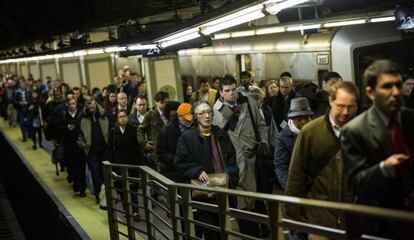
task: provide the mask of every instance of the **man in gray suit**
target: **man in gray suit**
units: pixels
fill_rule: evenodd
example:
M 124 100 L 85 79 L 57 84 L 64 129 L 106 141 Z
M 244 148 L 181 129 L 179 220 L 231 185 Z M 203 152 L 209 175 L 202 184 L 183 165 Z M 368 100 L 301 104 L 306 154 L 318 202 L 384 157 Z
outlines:
M 355 202 L 383 207 L 398 209 L 413 210 L 414 201 L 413 197 L 414 191 L 414 168 L 413 164 L 414 148 L 414 111 L 402 108 L 402 86 L 401 75 L 397 64 L 387 60 L 378 60 L 369 66 L 363 75 L 366 85 L 366 94 L 373 104 L 370 108 L 347 124 L 342 133 L 341 146 L 342 144 L 345 171 L 349 185 L 353 191 Z M 402 239 L 413 239 L 414 231 L 409 231 L 413 226 L 376 220 L 369 221 L 361 221 L 367 225 L 362 227 L 362 231 L 378 236 Z

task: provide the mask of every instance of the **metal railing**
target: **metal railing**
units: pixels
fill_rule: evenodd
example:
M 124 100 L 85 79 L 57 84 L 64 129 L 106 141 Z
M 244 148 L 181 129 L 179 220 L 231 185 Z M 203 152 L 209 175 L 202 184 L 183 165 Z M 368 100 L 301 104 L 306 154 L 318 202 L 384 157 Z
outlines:
M 202 239 L 196 236 L 196 227 L 203 227 L 219 232 L 222 239 L 247 239 L 256 240 L 261 238 L 241 234 L 234 219 L 243 219 L 267 225 L 270 231 L 269 239 L 284 239 L 283 230 L 297 230 L 322 236 L 332 239 L 375 239 L 375 236 L 362 235 L 347 225 L 345 229 L 331 228 L 283 218 L 281 209 L 283 204 L 295 205 L 297 206 L 335 210 L 351 216 L 363 216 L 400 222 L 414 224 L 414 212 L 396 210 L 360 205 L 299 198 L 279 195 L 265 194 L 228 189 L 183 184 L 174 182 L 147 166 L 137 166 L 114 164 L 104 161 L 103 166 L 106 191 L 110 235 L 112 240 L 125 239 L 134 239 L 141 238 L 139 233 L 145 234 L 147 239 Z M 251 198 L 264 201 L 266 204 L 267 214 L 263 214 L 229 207 L 229 196 Z M 193 217 L 193 212 L 201 210 L 217 214 L 219 224 L 214 226 Z M 194 200 L 191 196 L 191 191 L 195 189 L 215 193 L 215 203 L 208 203 Z M 134 206 L 144 213 L 143 223 L 135 222 L 133 218 L 133 210 Z M 141 202 L 137 205 L 131 202 L 131 197 L 139 197 Z M 140 191 L 131 191 L 131 184 L 139 184 Z M 151 189 L 157 189 L 160 198 L 156 199 L 153 195 Z M 130 176 L 132 171 L 139 172 L 139 178 Z M 159 211 L 154 210 L 154 205 Z

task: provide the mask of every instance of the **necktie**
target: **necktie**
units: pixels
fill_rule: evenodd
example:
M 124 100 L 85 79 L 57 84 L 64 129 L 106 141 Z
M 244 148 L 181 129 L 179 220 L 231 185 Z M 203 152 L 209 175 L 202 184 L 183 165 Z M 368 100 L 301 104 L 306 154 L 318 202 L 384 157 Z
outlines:
M 407 148 L 403 137 L 399 128 L 398 123 L 395 119 L 391 119 L 390 123 L 389 123 L 388 127 L 390 134 L 394 151 L 398 154 L 408 154 Z

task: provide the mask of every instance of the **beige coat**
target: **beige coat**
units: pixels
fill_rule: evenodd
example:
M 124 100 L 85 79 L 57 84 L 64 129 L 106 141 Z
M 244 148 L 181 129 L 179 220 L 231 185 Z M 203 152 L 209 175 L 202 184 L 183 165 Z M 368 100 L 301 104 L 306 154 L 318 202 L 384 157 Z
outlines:
M 259 131 L 262 143 L 267 143 L 267 135 L 265 122 L 253 100 L 249 97 L 241 96 L 239 95 L 239 102 L 241 98 L 248 99 L 248 101 L 241 104 L 240 114 L 238 122 L 234 131 L 230 130 L 227 131 L 234 146 L 236 151 L 237 162 L 239 169 L 239 182 L 237 188 L 240 190 L 256 192 L 256 152 L 257 143 L 252 123 L 248 109 L 248 103 L 250 104 L 255 122 Z M 223 104 L 220 100 L 218 100 L 213 107 L 214 115 L 212 124 L 224 129 L 233 114 L 233 112 L 228 106 Z M 238 198 L 238 208 L 252 210 L 254 207 L 254 200 L 246 198 Z

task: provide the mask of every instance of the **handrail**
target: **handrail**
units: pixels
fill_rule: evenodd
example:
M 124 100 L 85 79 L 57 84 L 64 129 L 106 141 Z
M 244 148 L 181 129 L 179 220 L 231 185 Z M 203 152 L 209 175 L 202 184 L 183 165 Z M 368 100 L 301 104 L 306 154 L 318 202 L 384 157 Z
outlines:
M 186 237 L 194 238 L 190 235 L 194 232 L 192 224 L 196 221 L 192 217 L 192 208 L 199 209 L 209 210 L 219 213 L 221 234 L 223 239 L 228 239 L 229 235 L 240 236 L 240 233 L 233 232 L 230 225 L 226 223 L 231 217 L 255 219 L 259 222 L 264 223 L 268 223 L 273 230 L 277 229 L 278 233 L 272 233 L 271 239 L 278 239 L 283 228 L 290 228 L 299 230 L 303 230 L 336 238 L 346 239 L 348 229 L 344 230 L 324 227 L 289 219 L 282 218 L 281 213 L 281 204 L 297 205 L 303 207 L 313 207 L 340 211 L 354 215 L 359 215 L 391 220 L 414 223 L 414 212 L 404 211 L 357 204 L 333 202 L 320 200 L 306 199 L 288 196 L 250 192 L 231 189 L 217 188 L 174 182 L 147 166 L 135 166 L 120 164 L 114 164 L 107 162 L 103 162 L 104 169 L 105 185 L 111 184 L 112 168 L 118 168 L 123 169 L 122 173 L 126 175 L 121 177 L 117 176 L 116 179 L 122 179 L 126 181 L 131 180 L 135 181 L 139 179 L 130 177 L 124 169 L 134 169 L 139 171 L 141 175 L 140 181 L 143 194 L 144 206 L 147 210 L 151 207 L 151 203 L 148 186 L 150 181 L 155 181 L 159 188 L 167 191 L 168 206 L 163 209 L 168 209 L 172 214 L 172 224 L 168 227 L 173 229 L 174 237 L 171 239 L 179 239 L 184 233 Z M 268 207 L 268 214 L 261 214 L 230 208 L 227 199 L 228 196 L 232 196 L 252 198 L 266 202 Z M 209 204 L 196 201 L 191 199 L 191 190 L 200 190 L 215 193 L 217 200 L 217 204 Z M 184 219 L 185 232 L 178 231 L 180 219 Z M 147 226 L 148 239 L 152 239 L 152 233 L 155 229 Z M 145 211 L 147 224 L 148 225 L 150 221 L 151 215 L 149 211 Z M 114 215 L 109 213 L 111 209 L 108 204 L 108 216 L 109 220 L 113 219 Z M 111 198 L 112 194 L 107 187 L 107 198 Z M 115 228 L 113 224 L 110 223 L 110 228 Z M 178 205 L 178 200 L 182 203 L 180 207 Z M 180 215 L 179 208 L 183 209 Z M 114 237 L 112 233 L 110 238 Z M 255 238 L 245 237 L 251 239 Z

